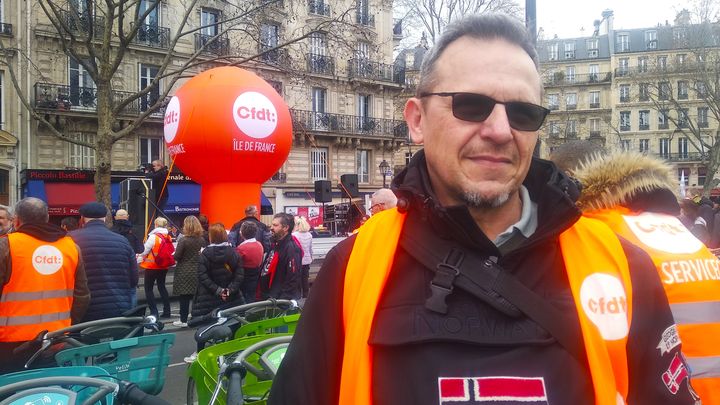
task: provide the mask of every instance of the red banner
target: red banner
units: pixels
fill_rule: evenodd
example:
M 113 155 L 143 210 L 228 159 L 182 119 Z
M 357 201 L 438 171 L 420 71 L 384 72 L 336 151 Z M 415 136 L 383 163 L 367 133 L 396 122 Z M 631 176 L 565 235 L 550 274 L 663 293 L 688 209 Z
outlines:
M 312 227 L 317 227 L 323 224 L 323 206 L 291 206 L 289 207 L 285 207 L 285 213 L 291 214 L 295 216 L 300 216 L 305 218 Z

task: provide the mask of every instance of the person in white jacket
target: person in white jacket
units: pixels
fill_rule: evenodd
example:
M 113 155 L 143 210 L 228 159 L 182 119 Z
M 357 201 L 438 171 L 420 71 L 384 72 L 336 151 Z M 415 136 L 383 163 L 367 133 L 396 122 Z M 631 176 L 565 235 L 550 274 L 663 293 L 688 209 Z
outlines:
M 310 232 L 310 226 L 307 220 L 303 217 L 296 217 L 295 222 L 295 230 L 292 234 L 299 242 L 303 251 L 302 262 L 301 282 L 302 292 L 302 297 L 307 298 L 309 291 L 309 277 L 310 265 L 313 261 L 312 250 L 312 235 Z
M 162 241 L 161 238 L 169 238 L 167 226 L 168 222 L 166 218 L 159 217 L 154 220 L 155 228 L 149 233 L 144 245 L 144 251 L 138 255 L 138 262 L 144 270 L 144 289 L 149 309 L 153 315 L 158 316 L 158 312 L 153 291 L 154 284 L 157 282 L 158 290 L 161 296 L 163 303 L 163 312 L 159 317 L 162 318 L 171 318 L 171 312 L 169 294 L 165 285 L 168 268 L 157 264 L 154 257 L 157 252 Z

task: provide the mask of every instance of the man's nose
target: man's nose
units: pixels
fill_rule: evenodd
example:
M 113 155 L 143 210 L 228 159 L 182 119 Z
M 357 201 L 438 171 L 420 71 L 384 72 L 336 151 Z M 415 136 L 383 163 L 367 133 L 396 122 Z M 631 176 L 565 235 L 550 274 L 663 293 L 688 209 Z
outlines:
M 512 131 L 505 106 L 501 104 L 496 104 L 491 113 L 486 120 L 480 123 L 479 135 L 483 137 L 491 139 L 497 143 L 504 143 L 510 141 L 512 138 Z

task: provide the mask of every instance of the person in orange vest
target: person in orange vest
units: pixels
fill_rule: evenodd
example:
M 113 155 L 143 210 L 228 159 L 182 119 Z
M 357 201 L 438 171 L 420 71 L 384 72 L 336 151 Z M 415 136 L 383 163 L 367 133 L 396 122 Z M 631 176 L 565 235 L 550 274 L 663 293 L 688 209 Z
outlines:
M 668 345 L 663 353 L 656 347 L 674 323 L 662 286 L 649 256 L 597 220 L 582 218 L 574 200 L 579 194 L 575 183 L 548 161 L 532 158 L 539 131 L 549 111 L 542 106 L 542 81 L 538 73 L 537 54 L 525 27 L 512 17 L 498 14 L 469 15 L 447 26 L 433 48 L 424 55 L 416 96 L 407 101 L 404 112 L 412 140 L 425 146 L 393 180 L 392 189 L 398 196 L 398 207 L 372 216 L 356 234 L 341 242 L 327 255 L 272 387 L 267 403 L 320 405 L 529 403 L 536 404 L 693 404 L 687 366 L 680 356 L 681 345 Z
M 171 318 L 171 308 L 168 291 L 166 287 L 166 277 L 169 270 L 169 266 L 156 263 L 156 258 L 160 253 L 160 247 L 163 241 L 167 240 L 171 242 L 171 238 L 167 229 L 168 221 L 165 217 L 157 217 L 154 221 L 155 228 L 150 231 L 144 245 L 144 251 L 138 255 L 138 260 L 140 267 L 144 269 L 144 289 L 149 309 L 152 315 L 161 318 Z M 163 313 L 159 314 L 153 290 L 156 282 L 163 304 Z
M 611 226 L 618 234 L 646 251 L 652 258 L 668 298 L 677 326 L 670 327 L 658 342 L 657 347 L 662 357 L 668 359 L 668 349 L 682 343 L 684 356 L 692 375 L 692 386 L 699 395 L 703 405 L 720 405 L 720 322 L 716 314 L 720 305 L 720 260 L 677 219 L 681 208 L 673 191 L 677 187 L 676 179 L 671 174 L 672 168 L 658 158 L 630 152 L 600 153 L 596 146 L 585 141 L 577 141 L 566 147 L 576 152 L 567 154 L 565 145 L 560 146 L 553 157 L 554 162 L 560 160 L 567 170 L 582 183 L 583 191 L 578 203 L 585 216 L 599 219 Z M 578 158 L 577 151 L 584 147 L 595 154 L 583 153 L 584 159 Z
M 13 349 L 26 341 L 31 340 L 44 330 L 52 331 L 66 327 L 81 320 L 89 304 L 90 296 L 84 267 L 78 247 L 62 228 L 50 223 L 47 204 L 40 199 L 29 197 L 19 201 L 14 208 L 13 226 L 16 231 L 0 238 L 0 352 L 2 356 L 0 363 L 0 373 L 20 370 L 33 352 L 13 353 Z

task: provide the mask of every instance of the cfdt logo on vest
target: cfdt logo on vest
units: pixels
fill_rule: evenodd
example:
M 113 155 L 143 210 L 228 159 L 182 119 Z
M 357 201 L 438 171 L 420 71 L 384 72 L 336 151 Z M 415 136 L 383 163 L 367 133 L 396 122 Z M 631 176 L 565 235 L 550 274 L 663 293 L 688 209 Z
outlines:
M 629 331 L 629 323 L 627 317 L 627 296 L 622 283 L 617 277 L 602 273 L 596 273 L 590 275 L 583 280 L 580 290 L 580 297 L 584 313 L 598 329 L 605 340 L 617 340 L 626 337 Z
M 167 143 L 171 143 L 177 135 L 180 119 L 180 101 L 177 96 L 173 96 L 168 104 L 166 108 L 164 119 L 164 138 Z
M 238 128 L 245 134 L 250 137 L 257 139 L 262 139 L 267 137 L 273 133 L 277 126 L 278 116 L 276 108 L 272 102 L 264 95 L 258 92 L 251 91 L 240 94 L 235 101 L 233 105 L 233 118 Z
M 45 275 L 50 275 L 56 273 L 63 266 L 63 256 L 60 250 L 53 246 L 49 245 L 42 245 L 35 249 L 32 256 L 32 265 L 38 273 Z

